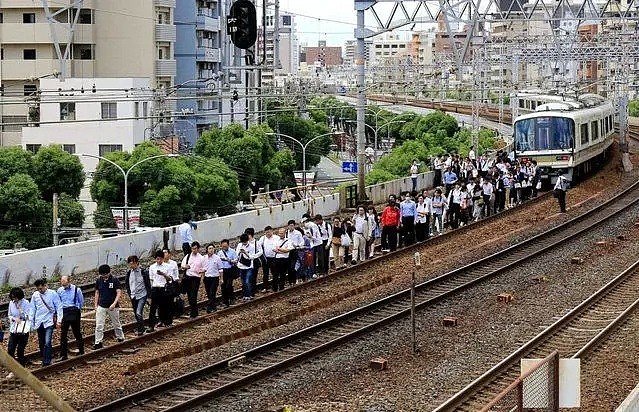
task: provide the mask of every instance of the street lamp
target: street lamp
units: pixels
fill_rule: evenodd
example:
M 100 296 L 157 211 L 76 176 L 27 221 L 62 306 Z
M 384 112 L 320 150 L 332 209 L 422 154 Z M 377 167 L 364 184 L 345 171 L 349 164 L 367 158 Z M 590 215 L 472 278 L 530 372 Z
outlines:
M 369 127 L 374 133 L 374 140 L 375 156 L 377 156 L 378 144 L 378 132 L 384 127 L 394 123 L 404 123 L 407 121 L 405 120 L 400 120 L 394 119 L 392 120 L 387 122 L 383 124 L 378 127 L 374 127 L 366 123 L 364 123 L 365 127 Z M 350 122 L 354 122 L 356 121 L 352 121 Z M 402 114 L 398 115 L 401 116 Z
M 125 171 L 121 166 L 105 157 L 97 155 L 87 154 L 79 154 L 79 156 L 94 158 L 105 161 L 111 164 L 117 168 L 123 175 L 124 179 L 124 214 L 123 218 L 124 222 L 124 228 L 125 232 L 129 232 L 128 211 L 128 177 L 131 170 L 140 164 L 150 160 L 159 158 L 164 157 L 178 157 L 178 154 L 164 154 L 151 156 L 143 159 L 137 162 L 130 167 Z
M 305 198 L 308 199 L 308 191 L 306 187 L 306 150 L 309 145 L 314 141 L 320 138 L 330 136 L 335 134 L 335 132 L 332 132 L 319 135 L 312 138 L 305 143 L 303 143 L 297 139 L 291 136 L 278 132 L 271 132 L 267 133 L 267 135 L 276 136 L 280 136 L 288 138 L 300 145 L 302 149 L 302 157 L 303 179 L 303 185 L 305 193 Z

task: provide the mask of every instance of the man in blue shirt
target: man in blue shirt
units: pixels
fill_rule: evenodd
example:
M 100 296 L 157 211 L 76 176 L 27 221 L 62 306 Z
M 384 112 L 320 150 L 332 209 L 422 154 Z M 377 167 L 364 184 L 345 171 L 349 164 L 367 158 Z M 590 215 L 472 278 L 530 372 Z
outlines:
M 68 351 L 68 332 L 70 326 L 72 330 L 80 356 L 84 354 L 84 345 L 81 327 L 81 309 L 84 303 L 83 292 L 70 282 L 70 277 L 65 275 L 61 277 L 60 282 L 61 286 L 57 292 L 63 308 L 63 316 L 60 339 L 60 360 L 66 360 Z
M 401 233 L 400 244 L 401 244 L 403 238 L 403 245 L 408 246 L 414 244 L 414 225 L 417 215 L 416 203 L 412 199 L 408 191 L 404 195 L 404 200 L 400 204 Z
M 37 330 L 40 352 L 42 356 L 42 366 L 47 366 L 51 364 L 52 358 L 52 337 L 55 324 L 60 325 L 63 319 L 62 305 L 59 297 L 56 292 L 49 290 L 46 279 L 37 279 L 34 284 L 37 290 L 33 294 L 31 300 L 31 312 L 29 319 L 33 319 L 32 329 Z
M 451 167 L 447 167 L 446 170 L 443 175 L 443 181 L 445 185 L 445 197 L 449 197 L 448 196 L 454 185 L 457 182 L 458 178 L 455 172 L 451 170 Z
M 222 261 L 221 267 L 222 269 L 222 281 L 221 292 L 223 301 L 226 307 L 229 307 L 233 302 L 233 280 L 239 276 L 239 270 L 237 266 L 238 256 L 235 250 L 229 248 L 229 239 L 224 239 L 221 243 L 221 250 L 216 254 Z

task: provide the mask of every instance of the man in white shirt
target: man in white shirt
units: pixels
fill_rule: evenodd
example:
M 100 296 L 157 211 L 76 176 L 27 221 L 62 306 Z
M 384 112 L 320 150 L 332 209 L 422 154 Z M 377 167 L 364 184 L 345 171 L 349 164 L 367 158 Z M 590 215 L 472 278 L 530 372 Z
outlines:
M 261 292 L 264 293 L 268 291 L 270 287 L 270 274 L 274 271 L 275 249 L 279 244 L 280 240 L 279 236 L 273 233 L 273 229 L 270 225 L 265 227 L 263 235 L 258 242 L 258 247 L 263 253 L 263 257 L 264 257 L 262 270 L 263 278 L 263 288 Z
M 426 240 L 430 237 L 430 215 L 432 214 L 431 205 L 432 202 L 430 197 L 423 194 L 418 196 L 418 201 L 416 206 L 417 218 L 415 222 L 415 227 L 416 241 L 419 242 Z
M 554 188 L 553 194 L 558 200 L 560 208 L 560 213 L 566 213 L 566 193 L 570 185 L 570 181 L 564 175 L 559 175 Z
M 200 246 L 199 242 L 195 241 L 191 244 L 191 253 L 185 256 L 182 261 L 181 266 L 182 270 L 187 270 L 183 278 L 183 283 L 186 283 L 184 288 L 187 294 L 190 310 L 190 317 L 195 319 L 198 315 L 197 299 L 202 275 L 205 273 L 205 258 L 199 252 Z
M 320 256 L 323 252 L 323 242 L 320 229 L 318 225 L 314 221 L 310 219 L 310 215 L 306 214 L 303 217 L 305 232 L 311 243 L 312 250 L 314 258 L 314 263 L 310 270 L 308 274 L 315 278 L 317 277 L 316 273 L 316 269 Z
M 209 244 L 207 247 L 206 266 L 204 277 L 204 284 L 208 299 L 207 314 L 216 311 L 216 295 L 220 277 L 223 271 L 222 262 L 220 258 L 215 253 L 215 249 L 213 244 Z
M 291 241 L 286 238 L 287 233 L 285 228 L 279 228 L 279 242 L 272 250 L 274 253 L 273 278 L 273 291 L 276 292 L 284 289 L 285 283 L 290 267 L 290 253 L 294 248 Z
M 494 191 L 494 186 L 490 180 L 486 179 L 487 180 L 483 180 L 482 187 L 484 206 L 483 204 L 484 210 L 484 214 L 486 217 L 490 216 L 493 209 L 491 202 L 492 200 L 494 203 L 494 197 L 492 196 Z
M 191 245 L 193 241 L 193 228 L 196 227 L 192 224 L 190 216 L 186 216 L 183 220 L 183 223 L 178 226 L 178 232 L 180 236 L 183 251 L 185 257 L 191 253 Z
M 417 181 L 419 169 L 419 165 L 417 161 L 418 160 L 413 160 L 413 162 L 410 168 L 410 172 L 412 181 L 412 192 L 416 191 L 417 187 Z
M 179 275 L 179 270 L 177 262 L 171 259 L 171 254 L 170 250 L 166 249 L 163 250 L 164 256 L 164 261 L 165 263 L 168 267 L 168 273 L 172 278 L 175 282 L 180 280 Z
M 295 284 L 297 279 L 297 273 L 295 269 L 295 264 L 298 258 L 298 249 L 303 248 L 304 244 L 304 239 L 301 233 L 296 229 L 296 225 L 295 220 L 288 220 L 288 229 L 286 233 L 286 239 L 288 239 L 290 243 L 290 250 L 288 254 L 289 258 L 288 280 L 291 285 Z
M 329 242 L 332 236 L 332 226 L 327 222 L 323 218 L 321 214 L 317 214 L 314 218 L 315 223 L 319 228 L 321 235 L 322 243 L 321 248 L 321 252 L 317 259 L 318 273 L 320 277 L 328 273 L 329 265 L 329 253 L 328 248 L 330 247 Z
M 363 262 L 366 258 L 366 244 L 369 238 L 369 227 L 368 218 L 364 206 L 358 206 L 358 213 L 353 218 L 354 231 L 353 234 L 353 247 L 351 264 L 353 265 L 357 264 L 358 260 Z
M 149 268 L 149 276 L 151 283 L 151 305 L 149 319 L 149 330 L 153 331 L 156 326 L 162 327 L 172 325 L 171 301 L 167 297 L 165 290 L 166 283 L 174 280 L 169 273 L 169 266 L 164 261 L 164 253 L 159 250 L 154 254 L 155 262 Z M 156 313 L 158 312 L 160 323 L 156 325 Z

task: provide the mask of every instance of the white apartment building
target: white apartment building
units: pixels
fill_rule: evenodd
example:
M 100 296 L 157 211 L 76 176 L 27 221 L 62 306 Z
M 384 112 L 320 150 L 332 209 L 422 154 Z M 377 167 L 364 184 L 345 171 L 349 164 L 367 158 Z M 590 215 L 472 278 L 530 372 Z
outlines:
M 59 145 L 68 153 L 80 155 L 102 156 L 114 151 L 132 151 L 136 145 L 144 141 L 152 126 L 151 120 L 146 118 L 153 112 L 153 94 L 150 80 L 142 78 L 71 78 L 64 81 L 53 79 L 40 79 L 41 101 L 39 106 L 40 116 L 40 127 L 22 127 L 22 147 L 35 153 L 40 147 L 54 144 Z M 87 176 L 85 187 L 81 192 L 80 199 L 88 216 L 84 225 L 92 226 L 92 215 L 96 207 L 91 198 L 89 191 L 93 173 L 96 169 L 99 160 L 88 156 L 79 156 Z
M 281 68 L 275 67 L 275 16 L 270 11 L 266 16 L 266 39 L 264 39 L 263 28 L 258 28 L 258 38 L 256 55 L 263 56 L 263 45 L 265 42 L 266 50 L 266 56 L 265 69 L 262 70 L 262 85 L 282 84 L 282 81 L 293 75 L 297 74 L 299 65 L 299 50 L 296 32 L 297 27 L 295 21 L 294 15 L 286 13 L 279 13 L 279 59 L 281 64 Z
M 48 1 L 51 13 L 62 12 L 54 17 L 58 22 L 53 28 L 58 44 L 54 42 L 50 25 L 41 1 L 23 0 L 0 0 L 0 84 L 2 91 L 0 98 L 0 145 L 21 145 L 21 128 L 28 121 L 28 106 L 25 101 L 41 89 L 41 79 L 57 76 L 63 71 L 68 78 L 121 77 L 133 77 L 150 79 L 151 87 L 169 87 L 173 85 L 176 68 L 174 53 L 176 31 L 173 19 L 176 0 L 112 0 L 106 1 L 84 0 L 82 9 L 63 10 L 69 2 Z M 75 16 L 78 20 L 73 28 L 73 35 L 67 61 L 59 59 L 56 45 L 64 56 Z

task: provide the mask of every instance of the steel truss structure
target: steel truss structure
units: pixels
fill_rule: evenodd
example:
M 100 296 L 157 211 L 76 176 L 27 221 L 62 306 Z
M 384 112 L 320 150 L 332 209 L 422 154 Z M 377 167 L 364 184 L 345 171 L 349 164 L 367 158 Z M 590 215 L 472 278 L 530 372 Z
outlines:
M 476 77 L 486 64 L 511 65 L 512 75 L 511 86 L 517 88 L 519 67 L 520 63 L 546 61 L 565 62 L 572 61 L 604 61 L 610 74 L 606 80 L 610 89 L 614 91 L 615 101 L 619 111 L 620 137 L 622 151 L 626 151 L 627 115 L 629 80 L 633 67 L 638 68 L 639 56 L 639 0 L 420 0 L 353 0 L 358 19 L 355 34 L 357 41 L 356 57 L 358 98 L 358 162 L 363 165 L 364 151 L 364 126 L 366 97 L 365 88 L 365 39 L 408 26 L 424 23 L 443 23 L 449 40 L 452 59 L 460 78 L 464 67 L 471 67 L 478 87 L 481 91 L 481 98 L 477 100 L 477 92 L 473 93 L 473 117 L 478 114 L 485 87 L 485 76 Z M 491 34 L 490 29 L 498 25 L 509 25 L 514 23 L 528 25 L 547 24 L 547 35 L 511 37 Z M 582 36 L 579 32 L 580 25 L 594 24 L 606 29 L 594 36 Z M 365 13 L 371 16 L 376 29 L 369 29 L 365 24 Z M 360 171 L 358 186 L 362 199 L 364 174 Z M 511 110 L 515 116 L 519 104 L 511 99 Z M 571 23 L 572 30 L 567 30 L 560 25 L 566 22 Z M 478 119 L 473 118 L 473 125 L 478 125 Z M 461 25 L 463 30 L 457 30 Z
M 60 78 L 64 79 L 68 76 L 67 69 L 69 66 L 69 62 L 72 56 L 72 46 L 75 30 L 80 14 L 80 10 L 83 5 L 83 0 L 70 0 L 63 7 L 60 1 L 54 1 L 55 12 L 52 11 L 48 0 L 40 0 L 44 9 L 46 18 L 49 24 L 51 35 L 57 57 L 60 62 Z M 60 39 L 58 36 L 59 31 L 67 35 L 66 39 Z M 58 21 L 58 16 L 66 16 L 67 18 L 65 22 Z M 65 46 L 63 51 L 61 45 Z

